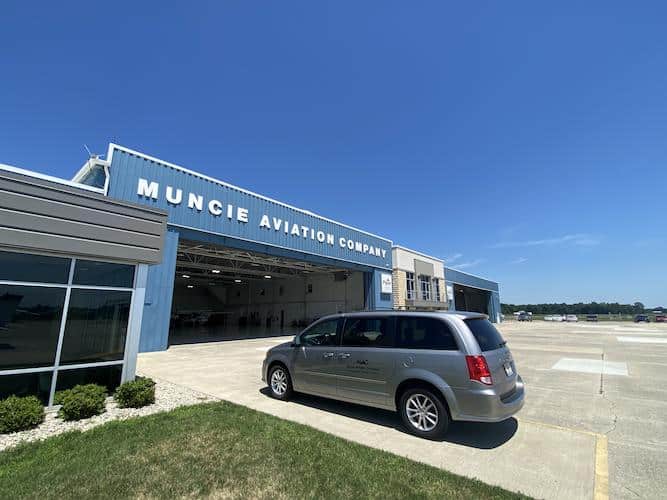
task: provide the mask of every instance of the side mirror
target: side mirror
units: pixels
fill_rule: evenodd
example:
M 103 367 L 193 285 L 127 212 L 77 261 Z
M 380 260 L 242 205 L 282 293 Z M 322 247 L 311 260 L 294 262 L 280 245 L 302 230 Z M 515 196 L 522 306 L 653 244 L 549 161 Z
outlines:
M 290 347 L 297 347 L 300 345 L 299 338 L 298 336 L 295 336 L 293 340 L 290 345 Z

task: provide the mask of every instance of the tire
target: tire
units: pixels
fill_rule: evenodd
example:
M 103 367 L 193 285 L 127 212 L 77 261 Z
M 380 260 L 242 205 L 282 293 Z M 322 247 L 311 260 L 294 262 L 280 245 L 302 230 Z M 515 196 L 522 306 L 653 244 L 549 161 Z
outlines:
M 274 398 L 283 401 L 289 400 L 293 394 L 293 388 L 290 375 L 285 366 L 281 364 L 276 364 L 270 368 L 267 379 L 270 395 Z
M 445 434 L 449 426 L 449 415 L 447 409 L 440 396 L 436 394 L 431 390 L 423 387 L 417 387 L 408 389 L 402 393 L 399 403 L 399 412 L 404 426 L 408 432 L 415 435 L 426 439 L 435 440 L 442 438 Z

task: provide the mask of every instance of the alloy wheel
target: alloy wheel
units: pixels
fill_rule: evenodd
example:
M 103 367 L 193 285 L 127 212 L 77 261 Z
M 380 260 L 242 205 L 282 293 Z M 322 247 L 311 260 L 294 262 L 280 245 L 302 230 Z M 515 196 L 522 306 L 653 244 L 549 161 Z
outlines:
M 273 392 L 277 395 L 282 397 L 286 393 L 288 385 L 287 380 L 287 376 L 285 372 L 282 368 L 277 368 L 272 372 L 271 379 L 271 388 Z
M 439 418 L 437 406 L 426 394 L 416 393 L 409 397 L 405 404 L 405 408 L 408 420 L 415 428 L 423 432 L 428 432 L 432 430 L 437 426 Z

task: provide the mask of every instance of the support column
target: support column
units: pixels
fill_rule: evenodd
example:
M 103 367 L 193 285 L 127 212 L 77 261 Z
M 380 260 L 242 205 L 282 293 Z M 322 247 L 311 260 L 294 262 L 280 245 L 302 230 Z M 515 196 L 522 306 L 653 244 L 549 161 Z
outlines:
M 392 294 L 385 294 L 381 293 L 381 275 L 385 273 L 387 274 L 391 274 L 390 270 L 375 269 L 371 272 L 364 274 L 364 285 L 366 296 L 366 308 L 369 310 L 392 310 Z
M 158 351 L 167 349 L 171 314 L 179 235 L 176 231 L 166 231 L 162 262 L 158 265 L 150 266 L 148 270 L 148 277 L 144 302 L 143 319 L 141 329 L 141 336 L 139 344 L 139 352 L 147 352 Z
M 121 380 L 123 382 L 134 380 L 136 372 L 137 356 L 139 348 L 145 299 L 146 288 L 148 273 L 148 265 L 144 264 L 139 264 L 136 269 L 134 288 L 127 330 L 127 340 L 125 350 L 125 360 Z

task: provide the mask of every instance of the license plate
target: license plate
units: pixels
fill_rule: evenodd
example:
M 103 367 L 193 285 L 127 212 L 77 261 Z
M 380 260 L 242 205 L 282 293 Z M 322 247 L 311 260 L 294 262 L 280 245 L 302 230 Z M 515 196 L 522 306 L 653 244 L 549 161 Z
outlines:
M 512 363 L 505 363 L 504 365 L 504 369 L 506 374 L 508 377 L 512 375 L 513 375 L 513 370 L 511 364 Z

